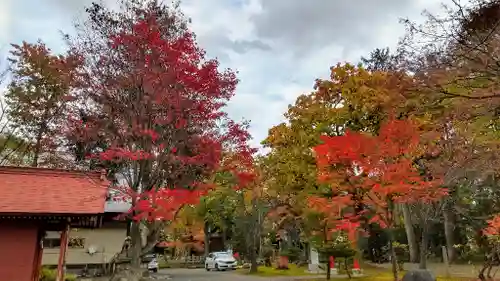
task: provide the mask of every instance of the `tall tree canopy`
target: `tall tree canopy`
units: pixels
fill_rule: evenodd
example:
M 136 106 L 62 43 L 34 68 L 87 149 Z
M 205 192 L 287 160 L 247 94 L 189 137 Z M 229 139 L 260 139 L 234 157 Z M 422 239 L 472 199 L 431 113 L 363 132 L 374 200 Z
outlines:
M 31 146 L 30 153 L 30 161 L 32 166 L 45 165 L 53 166 L 63 164 L 64 158 L 58 150 L 62 144 L 61 133 L 62 125 L 66 119 L 72 97 L 71 88 L 76 85 L 78 74 L 78 68 L 81 64 L 81 57 L 70 52 L 64 55 L 53 55 L 43 42 L 33 44 L 23 42 L 22 46 L 13 44 L 10 58 L 12 75 L 5 97 L 10 125 L 16 130 L 19 140 L 27 142 Z M 43 156 L 43 162 L 39 164 L 40 156 Z
M 79 113 L 73 116 L 70 136 L 76 143 L 81 142 L 90 144 L 105 140 L 106 145 L 104 151 L 95 146 L 93 151 L 88 151 L 90 157 L 97 159 L 105 166 L 116 164 L 120 167 L 115 170 L 115 176 L 119 178 L 120 190 L 132 203 L 131 216 L 137 221 L 132 228 L 132 265 L 138 268 L 140 263 L 139 257 L 149 249 L 141 249 L 139 221 L 149 220 L 151 244 L 156 242 L 161 222 L 172 220 L 179 209 L 185 204 L 194 204 L 208 187 L 207 182 L 216 171 L 225 169 L 243 176 L 242 167 L 223 166 L 223 151 L 229 151 L 245 165 L 251 165 L 253 150 L 246 145 L 250 137 L 246 123 L 239 124 L 232 121 L 223 110 L 227 102 L 233 97 L 237 81 L 235 73 L 230 70 L 219 71 L 217 60 L 205 58 L 205 53 L 196 43 L 194 34 L 185 27 L 186 19 L 175 7 L 161 5 L 154 1 L 124 1 L 122 10 L 114 12 L 94 3 L 88 10 L 89 18 L 73 43 L 73 49 L 85 58 L 84 72 L 78 91 L 80 100 L 86 101 L 79 109 L 85 111 L 85 121 Z

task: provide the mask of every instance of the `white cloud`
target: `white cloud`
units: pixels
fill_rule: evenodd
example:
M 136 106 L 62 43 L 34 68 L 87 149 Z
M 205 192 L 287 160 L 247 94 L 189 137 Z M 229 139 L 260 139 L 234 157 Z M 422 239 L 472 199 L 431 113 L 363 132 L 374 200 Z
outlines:
M 5 0 L 0 2 L 0 42 L 4 42 L 8 39 L 12 22 L 11 1 L 9 0 Z M 0 50 L 2 47 L 4 46 L 0 46 Z
M 409 17 L 417 20 L 423 7 L 435 10 L 438 6 L 436 0 L 383 0 L 379 1 L 359 0 L 348 1 L 300 0 L 281 1 L 277 0 L 183 0 L 181 7 L 185 14 L 192 19 L 192 28 L 197 35 L 200 45 L 206 49 L 209 57 L 219 57 L 222 67 L 229 67 L 238 70 L 241 81 L 234 100 L 230 102 L 228 110 L 232 117 L 238 120 L 244 117 L 252 121 L 251 131 L 255 138 L 253 144 L 257 145 L 267 134 L 268 128 L 283 121 L 283 113 L 299 94 L 311 91 L 315 78 L 329 76 L 329 67 L 339 62 L 356 60 L 376 47 L 394 46 L 404 29 L 398 23 L 398 17 Z M 50 47 L 56 50 L 64 47 L 57 30 L 70 31 L 73 17 L 82 15 L 84 5 L 88 5 L 92 0 L 73 1 L 69 0 L 19 0 L 11 3 L 10 13 L 8 7 L 9 0 L 1 0 L 0 5 L 0 43 L 27 39 L 31 41 L 41 37 Z M 112 0 L 104 2 L 116 5 Z

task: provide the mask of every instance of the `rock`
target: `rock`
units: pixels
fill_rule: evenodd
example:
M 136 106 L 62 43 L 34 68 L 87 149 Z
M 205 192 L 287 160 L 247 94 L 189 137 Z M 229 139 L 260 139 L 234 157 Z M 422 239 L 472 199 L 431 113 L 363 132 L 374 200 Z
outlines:
M 430 271 L 426 270 L 412 270 L 410 271 L 409 271 L 403 276 L 402 281 L 436 281 L 436 279 L 432 273 Z

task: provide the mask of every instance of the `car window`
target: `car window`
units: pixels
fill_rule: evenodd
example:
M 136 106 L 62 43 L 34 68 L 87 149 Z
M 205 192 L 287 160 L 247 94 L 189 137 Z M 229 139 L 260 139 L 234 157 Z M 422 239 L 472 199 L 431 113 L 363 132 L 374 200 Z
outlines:
M 209 258 L 213 258 L 213 254 L 209 254 L 208 257 Z
M 230 258 L 231 256 L 229 254 L 225 253 L 219 253 L 221 254 L 217 254 L 217 258 Z

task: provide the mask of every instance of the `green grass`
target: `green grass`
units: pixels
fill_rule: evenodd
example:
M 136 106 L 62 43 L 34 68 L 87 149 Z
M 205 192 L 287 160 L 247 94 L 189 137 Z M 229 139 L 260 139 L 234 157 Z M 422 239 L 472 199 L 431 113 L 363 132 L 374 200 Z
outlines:
M 307 267 L 299 267 L 294 264 L 289 264 L 289 269 L 287 270 L 281 270 L 274 268 L 276 267 L 271 267 L 259 266 L 258 268 L 258 272 L 253 274 L 254 275 L 266 277 L 279 276 L 306 276 L 310 275 L 313 276 L 318 274 L 308 273 L 307 271 Z M 239 269 L 238 272 L 245 274 L 249 274 L 249 269 Z
M 42 267 L 40 274 L 40 280 L 45 281 L 54 281 L 56 280 L 57 270 L 46 267 Z M 65 274 L 64 279 L 66 281 L 72 281 L 76 280 L 76 275 L 74 274 Z
M 330 280 L 335 281 L 392 281 L 392 274 L 387 274 L 389 275 L 379 276 L 370 276 L 358 277 L 354 277 L 350 280 L 347 278 L 333 278 Z M 470 281 L 471 279 L 456 278 L 443 278 L 439 277 L 438 276 L 437 281 Z M 313 279 L 303 279 L 300 281 L 323 281 L 326 279 L 324 278 L 317 278 Z M 401 280 L 401 276 L 399 280 Z
M 386 270 L 382 270 L 374 271 L 369 270 L 364 272 L 365 276 L 361 277 L 353 277 L 351 280 L 347 278 L 333 278 L 330 280 L 337 281 L 392 281 L 393 277 L 392 272 Z M 464 278 L 458 278 L 450 277 L 452 278 L 437 277 L 437 281 L 469 281 L 472 279 Z M 326 278 L 310 278 L 312 279 L 300 280 L 303 281 L 324 281 Z M 405 272 L 399 272 L 399 279 L 401 280 Z
M 306 272 L 307 268 L 305 267 L 298 267 L 293 264 L 289 264 L 289 270 L 278 270 L 273 267 L 269 267 L 259 266 L 258 271 L 255 275 L 264 277 L 283 276 L 311 276 L 311 278 L 305 279 L 300 279 L 303 281 L 320 281 L 327 280 L 323 277 L 315 277 L 316 274 Z M 392 272 L 389 270 L 371 266 L 366 264 L 362 264 L 363 272 L 365 276 L 361 277 L 354 277 L 350 280 L 359 281 L 392 281 L 393 279 Z M 451 278 L 437 277 L 437 281 L 470 281 L 470 278 Z M 350 281 L 347 277 L 345 278 L 333 278 L 330 280 L 337 281 Z M 245 274 L 249 274 L 247 269 L 239 269 L 238 272 Z M 401 279 L 405 272 L 399 272 L 399 278 Z M 320 275 L 326 275 L 325 273 Z

